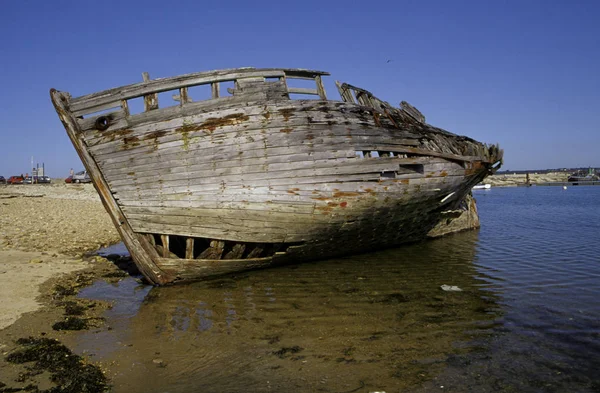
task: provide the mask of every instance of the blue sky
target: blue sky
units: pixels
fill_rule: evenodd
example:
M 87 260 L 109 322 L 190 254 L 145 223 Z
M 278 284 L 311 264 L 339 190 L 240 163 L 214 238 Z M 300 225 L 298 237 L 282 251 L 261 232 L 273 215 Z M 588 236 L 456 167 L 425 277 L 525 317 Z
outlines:
M 0 66 L 3 92 L 0 96 L 0 176 L 29 172 L 31 156 L 53 177 L 67 176 L 70 168 L 83 168 L 51 104 L 48 91 L 53 87 L 76 96 L 140 81 L 142 71 L 148 71 L 153 78 L 207 70 L 245 66 L 306 68 L 330 71 L 326 87 L 330 96 L 338 97 L 332 82 L 339 80 L 363 87 L 394 105 L 405 99 L 422 111 L 430 124 L 489 143 L 499 143 L 505 151 L 504 169 L 535 169 L 600 165 L 600 1 L 459 1 L 384 1 L 370 2 L 328 1 L 171 1 L 21 1 L 1 0 L 0 5 Z

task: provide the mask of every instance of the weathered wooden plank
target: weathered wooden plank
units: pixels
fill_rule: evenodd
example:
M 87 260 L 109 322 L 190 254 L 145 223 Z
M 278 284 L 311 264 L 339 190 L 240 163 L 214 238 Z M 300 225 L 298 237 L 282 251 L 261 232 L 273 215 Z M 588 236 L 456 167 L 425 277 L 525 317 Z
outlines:
M 269 178 L 276 178 L 288 176 L 295 177 L 327 175 L 336 174 L 355 174 L 388 171 L 395 171 L 399 173 L 409 173 L 411 172 L 401 167 L 395 157 L 387 157 L 364 159 L 354 158 L 339 158 L 335 160 L 321 160 L 295 161 L 287 163 L 232 166 L 223 168 L 204 164 L 175 168 L 171 170 L 144 174 L 137 173 L 130 176 L 119 178 L 108 177 L 110 184 L 114 186 L 125 184 L 130 184 L 133 180 L 138 184 L 149 182 L 154 182 L 159 180 L 163 183 L 173 180 L 204 178 L 218 176 L 225 180 L 224 176 L 235 175 L 249 175 L 248 179 Z
M 272 261 L 271 257 L 237 260 L 220 261 L 208 260 L 199 260 L 169 259 L 163 258 L 156 262 L 163 269 L 181 280 L 191 280 L 209 276 L 262 268 L 275 265 Z
M 273 243 L 294 242 L 304 241 L 304 235 L 295 234 L 273 233 L 257 232 L 233 230 L 227 230 L 216 228 L 197 226 L 182 225 L 150 222 L 132 219 L 130 222 L 134 231 L 144 233 L 164 233 L 172 235 L 202 237 L 229 241 L 244 242 L 260 242 Z
M 150 93 L 152 94 L 147 94 L 143 96 L 144 102 L 144 110 L 147 112 L 153 110 L 159 109 L 158 96 L 156 93 Z M 148 82 L 150 80 L 148 72 L 144 72 L 143 74 L 143 78 L 144 82 Z
M 169 249 L 170 245 L 169 244 L 169 240 L 170 240 L 168 235 L 161 235 L 162 251 L 162 256 L 166 258 L 167 257 L 169 257 L 170 253 Z
M 78 124 L 81 129 L 92 130 L 100 135 L 104 133 L 110 133 L 118 130 L 123 128 L 127 126 L 128 106 L 125 104 L 124 108 L 119 108 L 115 111 L 109 113 L 105 113 L 94 116 L 92 116 L 82 119 L 77 119 Z M 106 117 L 109 121 L 108 127 L 106 130 L 102 131 L 97 130 L 96 125 L 96 121 L 101 117 Z M 83 132 L 81 135 L 85 135 Z M 87 139 L 86 144 L 87 146 Z
M 121 107 L 124 117 L 126 117 L 130 116 L 130 113 L 128 104 L 127 100 L 121 100 Z M 84 128 L 80 122 L 80 129 L 83 130 Z M 126 123 L 122 126 L 120 127 L 124 127 L 126 124 Z
M 273 134 L 267 134 L 247 139 L 242 137 L 231 143 L 213 143 L 209 140 L 182 138 L 160 144 L 152 141 L 140 147 L 134 137 L 126 141 L 134 147 L 118 150 L 90 150 L 105 170 L 122 167 L 121 162 L 125 162 L 129 165 L 139 165 L 152 162 L 157 163 L 177 159 L 200 157 L 206 157 L 206 162 L 210 162 L 209 157 L 217 161 L 225 157 L 238 160 L 242 163 L 247 159 L 283 155 L 324 153 L 328 151 L 339 151 L 356 154 L 365 150 L 374 151 L 408 153 L 405 148 L 416 147 L 414 141 L 402 139 L 393 140 L 384 145 L 390 139 L 376 136 L 370 138 L 365 136 L 347 137 L 333 133 L 327 136 L 314 137 L 309 134 L 299 134 L 295 136 L 284 137 Z M 466 157 L 466 160 L 477 160 L 481 157 Z M 375 145 L 365 145 L 364 142 L 371 142 Z M 425 155 L 426 150 L 421 149 L 421 155 Z M 441 153 L 431 155 L 446 157 Z M 455 159 L 453 154 L 448 158 Z M 161 157 L 157 161 L 154 157 Z
M 243 255 L 244 252 L 246 248 L 246 244 L 238 243 L 231 248 L 233 249 L 223 256 L 223 259 L 228 260 L 233 260 L 240 259 Z
M 353 150 L 367 150 L 361 147 L 368 143 L 376 146 L 370 149 L 386 151 L 386 146 L 402 145 L 412 147 L 422 147 L 420 141 L 413 139 L 407 139 L 382 133 L 374 133 L 370 136 L 368 131 L 362 130 L 351 130 L 343 126 L 334 126 L 321 133 L 320 126 L 309 125 L 295 128 L 293 133 L 289 133 L 287 128 L 265 128 L 252 134 L 247 131 L 241 131 L 236 134 L 232 133 L 225 137 L 201 135 L 193 133 L 172 132 L 164 133 L 160 131 L 141 138 L 127 135 L 116 141 L 88 147 L 98 160 L 110 159 L 117 163 L 117 157 L 125 157 L 130 162 L 138 157 L 145 157 L 149 154 L 159 154 L 163 157 L 168 154 L 176 154 L 177 158 L 184 154 L 188 154 L 192 157 L 197 154 L 215 156 L 215 148 L 225 151 L 229 149 L 229 156 L 233 150 L 241 155 L 247 154 L 248 150 L 270 148 L 307 145 L 324 144 L 331 146 L 338 144 L 346 144 L 351 149 L 353 144 L 357 145 Z
M 236 181 L 230 180 L 226 183 L 226 187 L 236 186 L 243 187 L 266 186 L 292 186 L 298 184 L 317 184 L 328 183 L 335 184 L 347 182 L 356 182 L 385 181 L 385 179 L 381 179 L 380 174 L 372 174 L 351 175 L 346 175 L 342 177 L 338 176 L 321 176 L 316 178 L 312 177 L 307 177 L 258 180 L 250 182 L 243 180 Z M 163 187 L 163 193 L 173 193 L 194 192 L 194 190 L 209 188 L 219 185 L 223 188 L 223 182 L 218 184 L 199 181 L 193 185 L 173 187 Z M 136 190 L 121 190 L 114 195 L 118 198 L 125 193 L 135 193 Z
M 221 127 L 232 125 L 226 121 L 215 123 L 216 118 L 226 120 L 234 116 L 244 116 L 244 122 L 248 124 L 262 124 L 264 119 L 270 122 L 283 119 L 288 126 L 309 124 L 316 122 L 324 122 L 329 125 L 334 124 L 356 124 L 376 126 L 372 113 L 361 109 L 344 107 L 347 104 L 310 100 L 294 100 L 268 104 L 252 101 L 248 102 L 248 98 L 224 97 L 217 100 L 209 100 L 192 103 L 184 108 L 173 106 L 162 109 L 158 112 L 136 114 L 127 119 L 128 128 L 135 132 L 136 128 L 140 130 L 142 134 L 148 131 L 156 131 L 158 127 L 165 130 L 179 128 L 184 125 L 195 130 L 215 128 L 210 133 L 221 132 Z M 395 133 L 398 127 L 390 121 L 385 124 L 381 123 Z M 285 124 L 280 122 L 272 127 Z M 424 137 L 421 132 L 418 137 Z M 90 139 L 86 134 L 86 140 Z
M 313 144 L 309 142 L 298 144 L 291 146 L 269 146 L 265 147 L 253 146 L 254 148 L 242 150 L 242 145 L 235 149 L 227 147 L 213 147 L 212 154 L 238 160 L 241 162 L 247 158 L 253 158 L 273 156 L 323 152 L 332 151 L 356 151 L 349 141 L 340 141 L 334 142 L 329 139 L 328 144 L 318 143 Z M 166 147 L 160 150 L 155 154 L 154 150 L 150 149 L 131 156 L 117 154 L 113 155 L 97 156 L 95 157 L 104 169 L 116 168 L 131 164 L 139 165 L 145 162 L 157 162 L 156 157 L 167 160 L 172 159 L 178 154 L 181 158 L 181 149 L 177 146 L 173 147 Z M 205 154 L 211 154 L 211 149 L 196 149 L 189 152 L 189 157 Z
M 338 184 L 346 182 L 367 182 L 371 181 L 378 182 L 409 182 L 413 183 L 419 179 L 412 175 L 405 175 L 409 178 L 402 179 L 402 175 L 398 175 L 396 179 L 390 179 L 382 178 L 380 173 L 367 173 L 369 174 L 334 176 L 304 177 L 273 179 L 257 180 L 248 181 L 241 176 L 236 179 L 231 178 L 226 182 L 221 181 L 213 183 L 213 179 L 199 179 L 190 185 L 185 184 L 177 185 L 164 186 L 159 189 L 162 194 L 193 192 L 201 189 L 205 189 L 217 186 L 224 188 L 224 186 L 230 187 L 241 186 L 245 187 L 266 186 L 270 187 L 279 185 L 292 186 L 298 184 Z M 121 198 L 119 196 L 133 193 L 139 197 L 144 194 L 138 194 L 143 191 L 134 188 L 121 189 L 116 192 L 116 197 Z M 149 189 L 143 192 L 156 193 L 156 190 Z M 441 178 L 443 180 L 450 176 Z M 461 179 L 465 176 L 460 175 Z
M 297 124 L 290 127 L 286 124 L 277 121 L 260 126 L 260 122 L 253 129 L 241 122 L 227 127 L 227 132 L 219 133 L 212 133 L 202 130 L 198 130 L 191 126 L 184 126 L 173 129 L 160 129 L 139 133 L 131 129 L 109 132 L 98 138 L 91 138 L 85 142 L 95 154 L 111 154 L 131 156 L 149 150 L 162 150 L 179 146 L 184 151 L 212 147 L 221 147 L 266 141 L 272 146 L 277 146 L 277 142 L 282 141 L 289 145 L 299 141 L 305 141 L 315 143 L 322 138 L 336 138 L 340 141 L 353 142 L 366 142 L 374 144 L 400 144 L 420 147 L 423 142 L 407 132 L 393 132 L 383 129 L 372 129 L 361 126 L 352 126 L 340 124 L 325 125 L 316 123 L 308 124 Z
M 394 148 L 389 147 L 394 150 L 390 150 L 396 152 L 408 153 L 427 156 L 440 157 L 445 158 L 451 160 L 462 162 L 469 162 L 482 161 L 483 157 L 477 156 L 465 156 L 453 154 L 446 153 L 442 153 L 434 151 L 410 147 L 399 146 Z
M 212 220 L 224 219 L 232 221 L 243 219 L 249 221 L 265 221 L 265 220 L 282 223 L 298 221 L 321 223 L 328 221 L 328 218 L 320 216 L 313 216 L 314 207 L 305 213 L 300 213 L 293 211 L 289 212 L 242 209 L 238 210 L 197 207 L 179 207 L 167 206 L 147 205 L 145 206 L 123 206 L 122 208 L 125 214 L 149 215 L 184 216 L 195 217 L 201 221 L 204 219 L 214 219 Z
M 130 129 L 103 133 L 98 133 L 103 139 L 103 143 L 93 142 L 98 137 L 85 140 L 95 154 L 114 154 L 113 157 L 126 156 L 130 159 L 135 158 L 137 154 L 143 154 L 151 150 L 161 149 L 162 153 L 169 148 L 180 147 L 186 150 L 201 148 L 212 148 L 216 144 L 222 147 L 270 138 L 274 141 L 278 140 L 288 142 L 301 140 L 314 141 L 316 135 L 320 137 L 324 136 L 363 140 L 371 134 L 373 138 L 387 138 L 387 143 L 416 145 L 417 141 L 411 139 L 414 135 L 408 132 L 393 132 L 377 129 L 352 128 L 346 125 L 328 125 L 308 124 L 298 125 L 293 128 L 286 127 L 285 123 L 272 125 L 282 127 L 278 128 L 267 126 L 254 130 L 248 129 L 236 120 L 232 119 L 232 126 L 223 126 L 228 128 L 228 133 L 212 133 L 207 135 L 204 131 L 198 131 L 183 125 L 174 129 L 154 129 L 141 133 L 137 133 Z M 179 148 L 174 152 L 179 152 Z
M 222 222 L 234 228 L 246 226 L 250 228 L 276 228 L 280 230 L 289 230 L 295 228 L 317 228 L 332 222 L 343 221 L 350 216 L 355 220 L 360 220 L 363 214 L 367 219 L 373 213 L 373 209 L 381 208 L 387 210 L 389 215 L 393 215 L 391 208 L 395 208 L 400 204 L 404 207 L 408 205 L 419 204 L 424 200 L 438 197 L 439 201 L 452 190 L 451 185 L 445 185 L 445 188 L 428 188 L 430 183 L 424 183 L 416 194 L 415 198 L 401 191 L 380 193 L 374 190 L 362 192 L 336 192 L 326 196 L 312 196 L 314 202 L 312 211 L 309 215 L 292 212 L 265 210 L 263 205 L 261 210 L 251 210 L 243 208 L 249 204 L 239 203 L 236 211 L 231 207 L 232 203 L 228 204 L 229 208 L 224 208 L 157 206 L 127 206 L 122 208 L 128 217 L 143 219 L 151 216 L 168 217 L 175 222 L 179 222 L 180 217 L 187 217 L 193 222 L 198 222 L 204 225 L 219 226 Z M 321 215 L 323 211 L 322 207 L 336 214 L 329 217 Z M 343 207 L 339 204 L 343 202 L 347 202 Z M 352 208 L 346 208 L 349 203 Z
M 267 172 L 263 171 L 258 168 L 238 167 L 217 169 L 210 172 L 201 171 L 189 172 L 183 172 L 172 174 L 161 174 L 134 179 L 134 184 L 130 179 L 108 181 L 112 188 L 116 191 L 131 189 L 139 190 L 143 188 L 152 189 L 164 187 L 171 183 L 175 184 L 180 182 L 187 185 L 192 180 L 196 183 L 207 182 L 220 183 L 240 180 L 245 181 L 249 184 L 256 180 L 277 179 L 298 177 L 337 176 L 375 173 L 388 172 L 395 172 L 399 174 L 414 172 L 401 167 L 395 162 L 383 159 L 370 160 L 348 159 L 348 163 L 343 165 L 324 167 L 315 166 L 304 169 L 283 170 L 271 170 Z
M 318 94 L 322 100 L 327 100 L 327 96 L 325 90 L 322 80 L 322 77 L 319 75 L 315 77 L 316 87 L 317 85 L 317 90 Z
M 316 95 L 320 95 L 317 89 L 307 88 L 292 87 L 288 87 L 288 92 L 291 94 L 297 94 Z
M 179 98 L 180 106 L 186 105 L 188 103 L 192 102 L 192 100 L 189 96 L 187 87 L 184 87 L 178 90 L 180 91 Z
M 436 208 L 436 205 L 431 203 L 424 204 L 425 198 L 414 204 L 417 208 L 413 208 L 411 203 L 399 205 L 398 210 L 394 214 L 387 208 L 381 210 L 377 209 L 363 210 L 364 216 L 356 218 L 365 221 L 357 228 L 366 233 L 375 230 L 374 236 L 383 229 L 387 230 L 386 226 L 389 227 L 400 227 L 403 222 L 410 222 L 415 217 L 420 217 L 428 211 Z M 173 234 L 184 235 L 186 230 L 189 230 L 190 226 L 194 226 L 196 235 L 201 234 L 201 236 L 211 238 L 215 237 L 227 240 L 226 236 L 231 235 L 231 232 L 237 232 L 235 236 L 241 236 L 252 240 L 244 240 L 247 241 L 260 241 L 256 239 L 265 239 L 271 236 L 265 236 L 264 230 L 260 233 L 252 232 L 240 231 L 238 226 L 232 231 L 222 230 L 218 228 L 204 227 L 195 227 L 196 221 L 183 221 L 179 219 L 163 217 L 148 218 L 137 226 L 154 227 L 157 231 L 156 222 L 157 220 L 161 229 Z M 299 234 L 291 234 L 288 227 L 285 227 L 286 235 L 286 239 L 305 239 L 300 241 L 306 241 L 312 238 L 319 238 L 319 234 L 313 234 L 313 236 L 302 236 Z M 387 217 L 392 213 L 390 218 L 381 223 L 381 217 Z M 373 223 L 373 228 L 368 225 L 369 221 Z M 216 232 L 221 231 L 217 237 Z
M 406 101 L 402 101 L 400 104 L 402 110 L 417 121 L 423 123 L 425 123 L 425 116 L 417 109 Z
M 311 231 L 318 230 L 319 226 L 314 223 L 310 220 L 300 221 L 272 222 L 267 219 L 260 219 L 254 220 L 218 217 L 202 217 L 187 215 L 170 215 L 129 213 L 128 218 L 136 221 L 150 223 L 170 225 L 177 225 L 207 228 L 214 228 L 244 232 L 256 232 L 277 234 L 290 232 L 294 233 L 310 233 Z M 321 227 L 325 228 L 326 223 L 322 223 Z
M 214 145 L 220 145 L 225 146 L 258 141 L 266 139 L 291 141 L 300 140 L 313 140 L 320 137 L 338 137 L 349 139 L 365 139 L 366 137 L 385 138 L 382 142 L 378 138 L 375 143 L 385 143 L 419 145 L 419 141 L 410 132 L 393 132 L 383 129 L 372 129 L 362 126 L 352 126 L 340 123 L 322 124 L 314 122 L 309 124 L 301 120 L 294 124 L 287 124 L 281 121 L 273 121 L 267 124 L 258 120 L 250 129 L 250 123 L 242 120 L 248 120 L 242 115 L 238 115 L 234 118 L 225 119 L 232 124 L 223 127 L 221 132 L 216 133 L 206 129 L 190 125 L 173 128 L 164 128 L 138 132 L 134 129 L 117 130 L 101 133 L 94 131 L 99 136 L 86 139 L 86 143 L 95 154 L 126 152 L 132 154 L 138 149 L 150 146 L 156 147 L 157 142 L 161 144 L 179 140 L 184 149 Z
M 190 237 L 189 236 L 186 240 L 186 249 L 185 258 L 188 259 L 193 259 L 194 257 L 194 238 Z
M 122 110 L 122 100 L 116 100 L 114 101 L 108 102 L 101 105 L 98 105 L 91 108 L 85 110 L 75 111 L 72 112 L 74 117 L 88 116 L 97 112 L 105 112 L 113 108 L 115 112 L 121 110 Z
M 148 174 L 155 175 L 159 173 L 172 173 L 187 168 L 200 169 L 204 168 L 209 169 L 239 167 L 244 165 L 249 166 L 265 165 L 288 164 L 306 161 L 334 161 L 353 158 L 358 160 L 355 150 L 335 150 L 337 151 L 309 152 L 297 154 L 287 154 L 252 157 L 241 159 L 237 158 L 233 159 L 222 155 L 208 155 L 204 158 L 196 156 L 186 158 L 182 166 L 181 158 L 168 160 L 164 156 L 145 159 L 143 162 L 133 161 L 126 166 L 102 166 L 106 177 L 112 179 L 141 177 Z M 449 165 L 460 165 L 437 157 L 418 156 L 407 158 L 394 156 L 395 161 L 400 165 L 439 163 L 445 162 Z
M 218 240 L 212 240 L 209 247 L 199 254 L 198 259 L 202 259 L 217 260 L 221 259 L 222 254 L 225 246 L 225 242 Z
M 255 122 L 253 116 L 263 117 L 267 119 L 279 117 L 284 119 L 288 122 L 294 120 L 294 116 L 302 118 L 303 124 L 315 121 L 353 121 L 359 123 L 374 125 L 373 113 L 362 108 L 339 102 L 308 100 L 298 100 L 271 102 L 267 104 L 258 97 L 255 99 L 235 97 L 225 97 L 215 100 L 208 100 L 192 103 L 184 108 L 173 106 L 149 113 L 145 112 L 133 115 L 127 119 L 129 128 L 141 127 L 145 125 L 151 128 L 159 125 L 162 129 L 175 128 L 185 125 L 201 125 L 209 119 L 227 118 L 229 116 L 242 113 L 248 117 L 249 123 Z M 392 121 L 383 119 L 383 125 L 393 129 L 397 128 Z
M 147 240 L 152 246 L 156 246 L 156 244 L 154 236 L 151 234 L 147 234 L 143 236 L 147 239 Z
M 211 83 L 211 94 L 213 99 L 216 99 L 220 97 L 220 84 L 218 83 Z
M 187 157 L 183 163 L 181 158 L 175 157 L 172 158 L 163 156 L 148 157 L 144 162 L 132 161 L 126 166 L 122 165 L 112 166 L 104 165 L 103 167 L 106 178 L 116 179 L 127 176 L 143 176 L 148 173 L 154 174 L 163 172 L 170 173 L 186 168 L 222 168 L 237 167 L 241 165 L 258 165 L 288 163 L 303 161 L 326 160 L 334 160 L 338 158 L 352 158 L 356 157 L 356 153 L 352 150 L 336 150 L 338 151 L 308 152 L 296 154 L 289 154 L 269 156 L 264 156 L 244 158 L 243 161 L 237 158 L 233 159 L 223 155 L 209 155 L 203 156 L 194 155 Z M 427 159 L 427 157 L 419 157 L 423 159 Z
M 348 88 L 343 87 L 341 83 L 337 80 L 335 83 L 339 93 L 343 101 L 347 103 L 351 103 L 351 104 L 355 103 L 355 100 L 352 94 Z
M 395 172 L 398 178 L 406 177 L 431 177 L 437 174 L 441 176 L 454 175 L 465 175 L 465 169 L 461 167 L 453 168 L 447 168 L 447 164 L 441 164 L 439 168 L 433 167 L 422 168 L 412 167 L 416 164 L 400 164 L 394 161 L 395 157 L 385 157 L 378 159 L 348 159 L 344 162 L 333 162 L 328 165 L 316 165 L 310 162 L 295 162 L 270 166 L 259 165 L 255 166 L 244 166 L 225 168 L 213 168 L 213 170 L 206 170 L 202 169 L 196 170 L 185 168 L 170 173 L 148 174 L 144 176 L 139 175 L 109 182 L 115 189 L 122 190 L 119 186 L 125 185 L 132 185 L 131 189 L 140 190 L 143 183 L 158 183 L 156 187 L 164 187 L 171 181 L 187 184 L 190 179 L 199 184 L 209 182 L 211 178 L 216 185 L 239 179 L 246 179 L 249 185 L 254 180 L 270 179 L 312 177 L 338 175 L 356 175 L 387 172 Z M 339 177 L 340 181 L 344 181 L 344 177 Z
M 416 188 L 423 191 L 428 190 L 438 190 L 443 193 L 449 188 L 459 186 L 464 180 L 464 176 L 448 175 L 448 176 L 394 179 L 386 179 L 379 182 L 369 182 L 364 186 L 357 185 L 353 188 L 344 183 L 327 183 L 322 188 L 309 192 L 300 192 L 299 187 L 291 187 L 284 191 L 265 193 L 239 193 L 221 194 L 217 192 L 201 194 L 198 186 L 180 187 L 171 187 L 167 189 L 163 189 L 158 193 L 154 190 L 139 190 L 121 191 L 117 193 L 121 205 L 125 210 L 125 206 L 153 206 L 193 208 L 202 207 L 216 209 L 233 207 L 237 209 L 248 210 L 264 210 L 280 212 L 312 213 L 317 202 L 344 197 L 379 196 L 384 199 L 391 200 L 406 196 L 408 191 L 414 194 Z
M 241 200 L 237 202 L 232 202 L 212 200 L 199 200 L 195 201 L 177 200 L 163 200 L 156 197 L 142 200 L 133 198 L 119 200 L 120 206 L 124 209 L 128 207 L 148 207 L 196 209 L 211 209 L 215 210 L 222 209 L 226 210 L 233 209 L 248 211 L 256 210 L 261 211 L 277 212 L 299 214 L 313 214 L 315 203 L 311 204 L 301 204 L 266 202 L 245 202 Z

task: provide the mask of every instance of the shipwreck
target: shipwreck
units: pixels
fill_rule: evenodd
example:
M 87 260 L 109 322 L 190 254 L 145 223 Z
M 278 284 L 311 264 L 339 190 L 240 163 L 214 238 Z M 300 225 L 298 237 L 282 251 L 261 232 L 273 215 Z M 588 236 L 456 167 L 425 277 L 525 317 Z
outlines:
M 158 285 L 262 267 L 375 250 L 424 239 L 431 229 L 462 203 L 472 187 L 499 168 L 502 161 L 502 149 L 428 125 L 422 113 L 404 101 L 396 108 L 368 91 L 348 84 L 335 82 L 341 99 L 328 100 L 322 78 L 329 73 L 311 70 L 242 68 L 204 72 L 151 80 L 146 72 L 142 82 L 78 97 L 53 89 L 49 92 L 56 111 L 136 265 L 149 281 Z

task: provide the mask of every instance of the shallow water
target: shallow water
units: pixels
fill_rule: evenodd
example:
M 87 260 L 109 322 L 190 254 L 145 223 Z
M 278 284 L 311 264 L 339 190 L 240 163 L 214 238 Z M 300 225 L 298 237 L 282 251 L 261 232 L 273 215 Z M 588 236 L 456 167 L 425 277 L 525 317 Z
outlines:
M 482 226 L 481 230 L 371 254 L 253 272 L 193 284 L 159 288 L 139 285 L 133 278 L 114 284 L 99 282 L 79 294 L 94 299 L 115 300 L 115 306 L 106 314 L 107 326 L 78 336 L 78 350 L 107 365 L 116 392 L 167 392 L 318 391 L 322 392 L 419 391 L 600 391 L 600 343 L 600 187 L 532 187 L 476 191 Z M 444 284 L 458 286 L 462 292 L 445 292 L 439 287 Z

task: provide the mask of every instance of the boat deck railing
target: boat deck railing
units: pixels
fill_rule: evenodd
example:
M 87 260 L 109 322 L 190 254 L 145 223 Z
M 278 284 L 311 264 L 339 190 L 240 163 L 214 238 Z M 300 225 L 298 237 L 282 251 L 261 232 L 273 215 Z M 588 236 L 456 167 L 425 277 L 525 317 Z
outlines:
M 211 95 L 207 100 L 222 98 L 221 85 L 232 81 L 235 88 L 270 81 L 283 83 L 288 94 L 296 94 L 317 96 L 323 100 L 328 100 L 323 86 L 322 77 L 330 74 L 320 71 L 300 69 L 269 69 L 239 68 L 182 75 L 173 77 L 150 80 L 148 73 L 143 73 L 143 82 L 138 83 L 103 91 L 71 99 L 69 103 L 69 109 L 75 117 L 88 117 L 117 108 L 121 108 L 129 115 L 129 108 L 128 101 L 143 97 L 144 103 L 144 112 L 151 111 L 159 108 L 158 94 L 171 91 L 181 107 L 191 102 L 188 92 L 189 89 L 198 86 L 210 85 Z M 288 80 L 313 80 L 316 87 L 294 87 L 289 85 Z M 173 106 L 171 101 L 168 106 Z
M 160 78 L 151 80 L 148 73 L 143 73 L 143 82 L 107 90 L 75 98 L 69 99 L 68 107 L 73 115 L 79 119 L 82 126 L 93 124 L 101 131 L 106 130 L 109 126 L 103 115 L 119 111 L 118 117 L 124 117 L 174 106 L 185 107 L 191 104 L 213 107 L 212 102 L 216 103 L 220 99 L 228 99 L 239 94 L 241 100 L 247 99 L 251 100 L 260 97 L 257 93 L 277 95 L 285 99 L 306 98 L 310 97 L 328 101 L 322 78 L 330 74 L 322 71 L 299 69 L 270 69 L 238 68 L 189 74 L 166 78 Z M 398 128 L 398 122 L 425 123 L 425 116 L 415 108 L 403 100 L 397 108 L 375 97 L 371 92 L 349 84 L 335 81 L 342 102 L 359 105 L 377 111 L 373 115 L 379 125 L 378 116 L 383 115 L 390 119 L 394 127 Z M 190 89 L 205 86 L 205 97 L 190 97 Z M 143 111 L 140 104 L 134 100 L 143 100 Z M 297 87 L 299 80 L 303 81 L 302 87 Z M 160 93 L 166 93 L 172 97 L 165 97 Z

